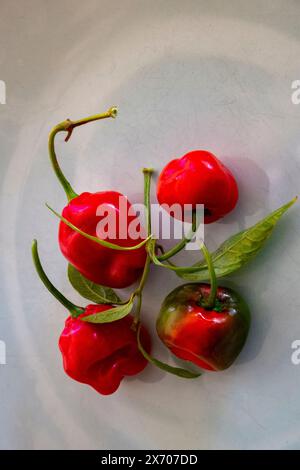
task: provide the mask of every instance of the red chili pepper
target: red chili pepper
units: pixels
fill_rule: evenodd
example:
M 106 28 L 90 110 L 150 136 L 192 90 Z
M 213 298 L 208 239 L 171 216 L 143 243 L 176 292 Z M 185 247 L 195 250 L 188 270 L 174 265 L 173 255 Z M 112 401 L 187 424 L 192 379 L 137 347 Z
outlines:
M 202 150 L 197 150 L 188 153 L 179 159 L 175 159 L 169 162 L 162 171 L 159 177 L 157 188 L 157 197 L 160 204 L 167 204 L 169 207 L 176 203 L 180 205 L 182 209 L 185 204 L 191 204 L 195 210 L 197 204 L 204 204 L 204 223 L 211 223 L 221 218 L 232 210 L 236 205 L 238 198 L 238 189 L 237 184 L 232 174 L 212 153 Z
M 63 296 L 53 285 L 45 273 L 40 261 L 36 241 L 34 241 L 32 248 L 33 259 L 38 275 L 45 286 L 70 313 L 65 323 L 65 327 L 59 339 L 59 345 L 63 358 L 63 363 L 65 371 L 70 377 L 82 383 L 88 384 L 101 394 L 107 395 L 115 392 L 118 388 L 122 379 L 126 376 L 136 375 L 144 369 L 148 362 L 138 349 L 137 338 L 133 325 L 134 318 L 130 315 L 109 323 L 89 323 L 82 318 L 100 312 L 104 312 L 112 308 L 112 305 L 104 304 L 97 305 L 92 304 L 84 308 L 75 305 Z M 149 354 L 151 347 L 151 340 L 147 331 L 142 325 L 141 330 L 141 340 L 145 349 Z
M 242 349 L 247 338 L 251 320 L 250 313 L 247 305 L 240 295 L 231 289 L 224 287 L 217 287 L 217 280 L 211 256 L 204 244 L 201 248 L 207 263 L 211 281 L 211 285 L 203 283 L 198 284 L 192 283 L 180 286 L 172 291 L 163 302 L 157 322 L 157 331 L 160 338 L 175 355 L 183 359 L 190 361 L 204 369 L 213 370 L 222 370 L 228 368 L 234 361 Z
M 131 238 L 128 228 L 130 224 L 136 220 L 136 215 L 128 215 L 127 221 L 121 217 L 126 215 L 124 210 L 120 217 L 120 197 L 125 198 L 127 209 L 127 214 L 131 207 L 130 202 L 117 191 L 106 191 L 94 193 L 85 192 L 78 196 L 64 176 L 58 164 L 54 146 L 54 140 L 57 133 L 63 131 L 68 132 L 66 141 L 70 136 L 74 128 L 91 121 L 116 116 L 116 108 L 112 108 L 106 113 L 90 117 L 79 121 L 65 121 L 55 127 L 49 135 L 49 154 L 55 172 L 65 191 L 69 201 L 68 205 L 63 209 L 62 216 L 79 229 L 92 236 L 97 236 L 97 225 L 108 214 L 97 215 L 97 209 L 104 205 L 110 208 L 110 214 L 115 216 L 116 234 L 104 239 L 115 245 L 126 247 L 134 247 L 144 240 L 140 237 L 136 239 Z M 115 288 L 123 288 L 129 286 L 141 276 L 146 258 L 146 252 L 144 246 L 132 251 L 114 250 L 91 241 L 75 231 L 62 221 L 59 228 L 59 243 L 62 253 L 77 270 L 87 278 L 96 283 Z
M 242 349 L 247 337 L 250 325 L 250 315 L 247 305 L 239 295 L 231 289 L 223 287 L 218 287 L 216 297 L 216 308 L 207 308 L 201 304 L 201 300 L 209 296 L 210 285 L 203 284 L 187 284 L 177 288 L 169 294 L 163 303 L 157 323 L 157 333 L 166 346 L 179 358 L 190 361 L 202 368 L 209 370 L 222 370 L 228 368 L 236 358 Z
M 147 362 L 138 349 L 136 335 L 132 328 L 133 317 L 129 315 L 119 320 L 110 323 L 96 324 L 85 322 L 80 319 L 85 316 L 110 309 L 112 305 L 88 305 L 84 313 L 77 318 L 68 317 L 59 340 L 59 345 L 63 358 L 63 363 L 65 371 L 70 377 L 79 382 L 88 384 L 100 393 L 106 395 L 114 393 L 118 388 L 122 379 L 126 376 L 136 375 L 146 367 Z M 141 327 L 141 340 L 145 349 L 150 352 L 150 338 L 146 329 Z
M 123 288 L 132 284 L 141 276 L 146 260 L 146 252 L 144 246 L 132 251 L 113 250 L 104 246 L 99 245 L 76 232 L 63 222 L 60 222 L 59 231 L 59 242 L 62 253 L 74 267 L 87 278 L 96 283 L 115 288 Z M 134 240 L 128 235 L 128 227 L 137 217 L 129 214 L 126 221 L 120 216 L 119 203 L 121 196 L 126 201 L 127 209 L 125 205 L 127 215 L 131 206 L 130 202 L 120 193 L 113 191 L 104 191 L 92 194 L 86 192 L 71 200 L 67 206 L 63 209 L 62 216 L 74 225 L 90 235 L 96 236 L 97 223 L 104 218 L 96 215 L 98 207 L 102 205 L 108 205 L 116 220 L 116 238 L 105 237 L 105 240 L 117 245 L 126 247 L 135 246 L 144 239 L 141 238 Z M 122 229 L 128 238 L 121 239 L 119 234 Z

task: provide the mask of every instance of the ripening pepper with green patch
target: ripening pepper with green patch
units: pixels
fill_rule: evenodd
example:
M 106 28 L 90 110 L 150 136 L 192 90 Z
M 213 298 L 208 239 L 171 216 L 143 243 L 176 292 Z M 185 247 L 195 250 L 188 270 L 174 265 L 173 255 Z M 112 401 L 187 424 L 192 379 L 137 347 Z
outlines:
M 240 295 L 231 289 L 224 287 L 217 287 L 215 304 L 206 308 L 205 303 L 211 290 L 210 284 L 200 283 L 190 283 L 178 287 L 169 294 L 162 304 L 156 327 L 158 335 L 165 345 L 179 358 L 190 361 L 201 368 L 216 371 L 226 369 L 232 364 L 243 348 L 248 335 L 250 324 L 250 313 L 247 305 Z

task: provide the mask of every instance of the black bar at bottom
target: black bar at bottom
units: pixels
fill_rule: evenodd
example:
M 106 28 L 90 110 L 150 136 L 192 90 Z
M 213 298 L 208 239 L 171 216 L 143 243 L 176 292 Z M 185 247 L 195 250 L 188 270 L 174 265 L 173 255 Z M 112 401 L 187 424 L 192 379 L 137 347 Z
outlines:
M 55 464 L 78 465 L 93 465 L 93 468 L 105 468 L 119 465 L 125 468 L 137 468 L 147 465 L 157 467 L 163 465 L 174 466 L 193 467 L 197 468 L 206 464 L 210 466 L 215 463 L 228 464 L 232 466 L 235 464 L 244 465 L 254 464 L 269 465 L 273 463 L 280 464 L 286 466 L 295 464 L 299 465 L 300 451 L 298 450 L 285 451 L 277 450 L 273 451 L 269 450 L 263 451 L 242 451 L 222 450 L 218 451 L 208 450 L 108 450 L 76 450 L 72 451 L 50 450 L 30 450 L 26 451 L 22 450 L 0 450 L 0 465 L 9 464 L 20 462 L 23 466 L 27 463 L 36 463 L 40 465 L 47 464 Z

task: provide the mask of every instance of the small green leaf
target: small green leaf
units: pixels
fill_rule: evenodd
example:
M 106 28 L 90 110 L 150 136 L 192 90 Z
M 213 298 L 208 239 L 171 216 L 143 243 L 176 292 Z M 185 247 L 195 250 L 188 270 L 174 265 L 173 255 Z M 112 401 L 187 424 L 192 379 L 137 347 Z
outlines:
M 181 368 L 171 366 L 154 358 L 150 355 L 147 352 L 143 347 L 140 340 L 140 333 L 141 325 L 139 325 L 137 333 L 137 337 L 138 347 L 140 351 L 146 360 L 154 365 L 159 368 L 167 372 L 182 378 L 190 379 L 199 377 L 202 373 L 195 373 L 191 371 Z
M 108 323 L 116 321 L 121 319 L 128 315 L 131 311 L 133 307 L 133 296 L 128 303 L 100 312 L 87 316 L 81 318 L 81 320 L 86 322 L 93 323 Z
M 219 248 L 211 255 L 215 272 L 217 277 L 222 277 L 234 272 L 243 266 L 255 257 L 266 241 L 270 236 L 277 222 L 288 209 L 296 202 L 297 198 L 294 198 L 293 200 L 279 208 L 253 226 L 234 235 L 221 244 Z M 209 280 L 209 274 L 206 262 L 202 261 L 195 264 L 191 267 L 196 271 L 192 272 L 185 272 L 181 270 L 175 270 L 178 276 L 187 280 L 198 281 Z
M 121 302 L 120 298 L 118 296 L 113 289 L 95 283 L 91 281 L 86 278 L 73 266 L 70 263 L 68 266 L 68 278 L 71 284 L 76 291 L 83 297 L 95 303 L 100 304 L 117 304 Z

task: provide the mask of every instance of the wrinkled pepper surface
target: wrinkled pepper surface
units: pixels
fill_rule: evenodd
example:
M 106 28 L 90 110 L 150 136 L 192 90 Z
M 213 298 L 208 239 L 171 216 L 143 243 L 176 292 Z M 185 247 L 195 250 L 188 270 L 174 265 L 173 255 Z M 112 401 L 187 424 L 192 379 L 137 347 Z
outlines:
M 65 327 L 59 339 L 59 345 L 63 358 L 64 371 L 75 380 L 90 385 L 98 392 L 105 395 L 115 393 L 124 377 L 138 374 L 146 367 L 147 362 L 138 349 L 136 337 L 136 333 L 132 328 L 133 317 L 129 315 L 119 320 L 109 323 L 95 324 L 82 321 L 82 317 L 110 309 L 111 305 L 88 305 L 83 314 L 76 318 L 68 317 L 65 323 Z M 145 349 L 150 353 L 150 338 L 146 329 L 141 327 L 141 340 Z
M 76 381 L 90 385 L 98 392 L 104 395 L 112 394 L 117 390 L 124 377 L 138 374 L 145 368 L 148 362 L 143 356 L 138 348 L 136 328 L 133 324 L 134 318 L 130 315 L 108 323 L 90 323 L 85 317 L 112 309 L 112 304 L 91 304 L 84 308 L 74 304 L 63 295 L 51 282 L 43 269 L 38 252 L 37 241 L 34 240 L 32 246 L 32 257 L 38 275 L 45 286 L 52 295 L 68 310 L 70 314 L 66 320 L 64 328 L 59 339 L 59 345 L 62 355 L 65 372 Z M 141 325 L 140 331 L 141 339 L 144 348 L 149 354 L 151 347 L 151 341 L 147 330 Z

